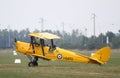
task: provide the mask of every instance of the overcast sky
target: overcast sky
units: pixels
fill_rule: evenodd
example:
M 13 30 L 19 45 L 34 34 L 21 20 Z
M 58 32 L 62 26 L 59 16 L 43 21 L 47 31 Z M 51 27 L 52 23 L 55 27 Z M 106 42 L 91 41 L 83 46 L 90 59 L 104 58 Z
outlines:
M 28 28 L 32 31 L 35 29 L 41 30 L 41 27 L 40 18 L 42 18 L 44 19 L 43 24 L 44 22 L 44 29 L 58 30 L 62 31 L 63 29 L 62 23 L 64 22 L 64 30 L 68 32 L 71 32 L 72 29 L 77 29 L 84 34 L 85 34 L 85 27 L 87 30 L 87 36 L 93 35 L 93 13 L 95 13 L 96 17 L 96 35 L 98 35 L 100 33 L 104 33 L 108 31 L 111 31 L 117 33 L 120 28 L 120 0 L 0 0 L 0 29 L 7 28 L 9 24 L 11 30 L 12 29 L 16 29 L 20 30 L 23 29 Z

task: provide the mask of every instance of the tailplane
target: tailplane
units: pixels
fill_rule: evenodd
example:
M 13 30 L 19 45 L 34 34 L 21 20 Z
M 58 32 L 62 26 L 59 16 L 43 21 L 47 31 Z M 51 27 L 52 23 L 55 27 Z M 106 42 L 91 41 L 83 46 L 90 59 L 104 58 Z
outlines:
M 90 58 L 96 60 L 98 63 L 103 64 L 104 64 L 109 60 L 110 56 L 110 47 L 108 45 L 107 47 L 101 48 L 101 49 L 94 53 L 93 52 Z

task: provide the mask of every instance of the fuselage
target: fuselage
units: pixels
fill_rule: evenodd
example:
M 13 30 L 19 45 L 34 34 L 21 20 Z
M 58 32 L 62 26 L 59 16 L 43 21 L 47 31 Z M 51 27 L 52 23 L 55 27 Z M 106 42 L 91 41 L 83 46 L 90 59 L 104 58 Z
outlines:
M 45 54 L 43 57 L 41 45 L 37 44 L 34 44 L 34 47 L 35 53 L 33 52 L 32 45 L 29 43 L 18 41 L 16 43 L 16 51 L 24 54 L 30 55 L 33 56 L 31 55 L 36 56 L 37 56 L 41 58 L 42 56 L 42 58 L 46 58 L 50 60 L 61 60 L 65 61 L 78 62 L 83 62 L 88 63 L 90 61 L 87 57 L 86 59 L 87 56 L 86 56 L 79 54 L 76 53 L 68 50 L 62 49 L 58 47 L 54 47 L 56 48 L 52 50 L 51 48 L 50 50 L 50 46 L 46 46 L 42 47 L 44 48 L 44 54 Z

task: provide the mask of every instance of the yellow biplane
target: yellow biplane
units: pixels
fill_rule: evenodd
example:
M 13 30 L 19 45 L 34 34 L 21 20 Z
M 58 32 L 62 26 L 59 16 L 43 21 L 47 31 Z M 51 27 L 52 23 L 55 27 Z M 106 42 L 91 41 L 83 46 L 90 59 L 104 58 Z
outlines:
M 15 39 L 16 49 L 16 51 L 24 54 L 28 56 L 27 57 L 31 60 L 30 61 L 28 64 L 29 67 L 36 66 L 38 66 L 38 58 L 41 58 L 47 60 L 59 60 L 73 62 L 91 63 L 92 64 L 105 64 L 108 60 L 110 57 L 110 48 L 111 47 L 107 46 L 99 50 L 93 54 L 89 57 L 81 54 L 78 54 L 74 52 L 63 49 L 60 48 L 55 46 L 53 40 L 56 39 L 60 39 L 60 37 L 56 35 L 50 33 L 44 32 L 42 33 L 33 33 L 27 34 L 30 36 L 31 40 L 28 44 L 28 42 L 24 42 L 18 41 Z M 49 39 L 50 43 L 51 44 L 46 44 L 45 41 L 47 42 Z

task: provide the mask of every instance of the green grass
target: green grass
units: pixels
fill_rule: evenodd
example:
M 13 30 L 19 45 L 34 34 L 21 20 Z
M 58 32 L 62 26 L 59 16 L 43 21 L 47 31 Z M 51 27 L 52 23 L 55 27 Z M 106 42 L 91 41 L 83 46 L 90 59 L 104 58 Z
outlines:
M 47 61 L 39 59 L 39 66 L 37 67 L 28 67 L 27 65 L 29 61 L 28 58 L 21 54 L 16 55 L 18 56 L 13 56 L 12 50 L 0 50 L 0 78 L 49 78 L 47 77 L 52 78 L 120 78 L 120 50 L 112 50 L 111 54 L 111 58 L 110 59 L 107 63 L 107 64 L 101 66 L 92 64 L 76 63 L 69 62 L 57 61 Z M 22 62 L 21 64 L 14 64 L 15 57 L 16 58 L 20 58 Z M 91 51 L 87 52 L 86 51 L 84 52 L 77 51 L 78 53 L 87 54 L 85 55 L 90 55 Z

